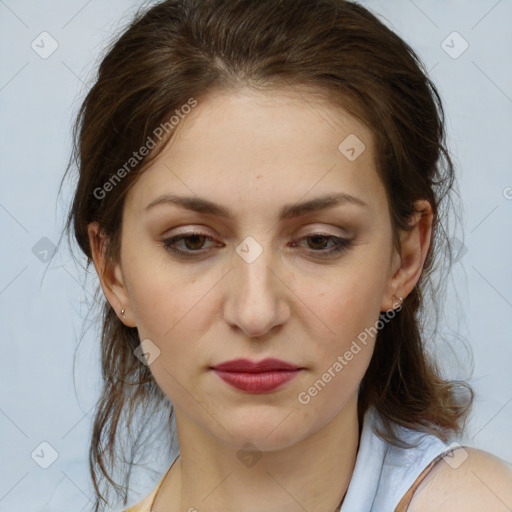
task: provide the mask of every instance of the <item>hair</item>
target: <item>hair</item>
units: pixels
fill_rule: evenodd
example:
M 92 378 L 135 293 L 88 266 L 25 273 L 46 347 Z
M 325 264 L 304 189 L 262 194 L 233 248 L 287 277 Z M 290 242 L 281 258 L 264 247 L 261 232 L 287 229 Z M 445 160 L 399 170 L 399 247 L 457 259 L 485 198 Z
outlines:
M 442 224 L 445 204 L 454 185 L 454 168 L 446 144 L 443 107 L 438 93 L 416 53 L 397 35 L 363 6 L 343 0 L 168 0 L 140 9 L 126 29 L 107 48 L 94 82 L 81 105 L 73 129 L 73 150 L 66 174 L 75 163 L 79 175 L 65 227 L 87 258 L 87 269 L 92 261 L 87 225 L 97 221 L 105 238 L 104 255 L 110 263 L 119 261 L 123 207 L 125 195 L 174 134 L 166 128 L 164 137 L 128 172 L 120 173 L 137 149 L 154 140 L 157 127 L 169 125 L 169 115 L 215 91 L 236 91 L 242 88 L 269 92 L 284 87 L 306 90 L 344 108 L 371 130 L 375 150 L 376 166 L 387 193 L 395 246 L 400 249 L 399 231 L 407 229 L 417 199 L 428 199 L 434 212 L 432 240 L 419 281 L 393 319 L 378 332 L 373 357 L 359 388 L 358 407 L 360 420 L 371 405 L 376 409 L 382 421 L 381 435 L 391 443 L 401 444 L 396 425 L 435 435 L 444 440 L 463 429 L 474 394 L 465 382 L 445 380 L 427 349 L 422 324 L 427 292 L 439 301 L 440 285 L 435 286 L 434 271 L 443 272 L 452 262 L 448 236 Z M 96 495 L 95 512 L 105 500 L 98 485 L 104 478 L 127 502 L 127 479 L 122 487 L 113 478 L 123 417 L 128 431 L 137 409 L 150 416 L 161 405 L 168 407 L 170 427 L 174 409 L 156 383 L 147 365 L 133 355 L 140 342 L 137 329 L 124 325 L 104 296 L 102 306 L 101 361 L 103 388 L 96 408 L 89 454 L 90 469 Z M 107 182 L 113 184 L 113 193 L 97 195 Z

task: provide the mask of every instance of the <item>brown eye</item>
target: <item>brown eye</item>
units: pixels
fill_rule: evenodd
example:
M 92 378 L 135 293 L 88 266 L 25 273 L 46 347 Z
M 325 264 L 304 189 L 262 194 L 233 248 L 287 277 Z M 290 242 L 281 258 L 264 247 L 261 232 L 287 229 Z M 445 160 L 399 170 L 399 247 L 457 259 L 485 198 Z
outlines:
M 311 240 L 307 245 L 310 252 L 321 257 L 334 255 L 349 249 L 353 245 L 353 240 L 343 238 L 332 235 L 317 233 L 302 238 L 298 241 Z M 326 247 L 327 242 L 333 242 L 333 245 Z M 294 243 L 293 245 L 299 245 Z
M 178 235 L 166 239 L 161 242 L 165 249 L 177 255 L 187 257 L 188 255 L 192 256 L 203 253 L 203 247 L 206 241 L 215 241 L 211 236 L 202 233 L 191 232 Z M 180 242 L 184 242 L 181 247 L 177 247 Z
M 187 249 L 193 250 L 197 250 L 202 248 L 201 246 L 203 245 L 206 238 L 204 235 L 195 235 L 191 236 L 183 237 L 184 242 Z
M 312 242 L 313 243 L 308 245 L 313 249 L 320 250 L 326 249 L 325 245 L 329 242 L 331 237 L 326 236 L 322 235 L 316 235 L 306 238 L 312 241 Z
M 184 258 L 198 256 L 204 254 L 208 248 L 203 247 L 207 241 L 216 242 L 213 238 L 206 234 L 197 232 L 192 232 L 174 236 L 164 240 L 161 243 L 167 251 Z M 299 242 L 307 240 L 307 250 L 316 256 L 321 257 L 327 257 L 332 256 L 348 249 L 353 244 L 353 240 L 347 239 L 326 234 L 317 233 L 301 238 Z M 298 243 L 293 243 L 292 246 L 298 246 Z

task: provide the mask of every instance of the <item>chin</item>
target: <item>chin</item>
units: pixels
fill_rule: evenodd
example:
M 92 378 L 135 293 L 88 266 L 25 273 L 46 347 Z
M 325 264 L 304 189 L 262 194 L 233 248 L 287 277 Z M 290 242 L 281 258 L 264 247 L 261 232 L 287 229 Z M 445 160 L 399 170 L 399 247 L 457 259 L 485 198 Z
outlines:
M 216 424 L 215 429 L 221 437 L 223 442 L 233 448 L 238 450 L 248 443 L 252 443 L 261 451 L 273 451 L 283 449 L 296 443 L 307 436 L 305 421 L 297 421 L 297 412 L 290 414 L 290 410 L 286 408 L 274 408 L 268 412 L 257 410 L 252 414 L 247 411 L 241 411 L 228 415 L 224 418 L 218 418 L 219 422 L 225 429 Z

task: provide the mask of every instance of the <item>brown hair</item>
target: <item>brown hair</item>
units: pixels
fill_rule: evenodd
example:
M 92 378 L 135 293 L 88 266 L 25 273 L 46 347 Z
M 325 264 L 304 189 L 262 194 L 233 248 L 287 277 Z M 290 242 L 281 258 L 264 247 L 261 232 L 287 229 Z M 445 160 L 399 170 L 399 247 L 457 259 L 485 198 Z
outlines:
M 66 225 L 91 264 L 91 251 L 87 229 L 89 223 L 97 221 L 106 237 L 105 255 L 114 263 L 119 256 L 122 214 L 125 194 L 173 134 L 171 129 L 148 155 L 115 183 L 115 190 L 98 200 L 98 192 L 132 156 L 134 151 L 154 138 L 155 130 L 193 97 L 197 101 L 215 89 L 248 87 L 266 91 L 282 86 L 304 86 L 342 106 L 369 127 L 374 138 L 378 171 L 386 187 L 396 245 L 399 249 L 399 229 L 406 229 L 417 199 L 428 199 L 434 211 L 434 234 L 420 280 L 404 302 L 401 312 L 379 332 L 373 357 L 359 389 L 359 417 L 373 404 L 383 421 L 382 437 L 399 444 L 395 424 L 434 434 L 445 440 L 450 432 L 460 432 L 472 400 L 472 392 L 468 385 L 444 380 L 426 350 L 421 328 L 421 316 L 426 290 L 435 296 L 440 290 L 432 278 L 436 260 L 445 269 L 451 262 L 449 239 L 440 222 L 445 201 L 454 184 L 454 168 L 446 147 L 443 109 L 439 95 L 413 50 L 364 7 L 344 0 L 168 0 L 138 12 L 128 28 L 110 46 L 101 63 L 96 81 L 82 104 L 74 128 L 74 151 L 67 172 L 74 162 L 78 168 L 78 181 Z M 155 382 L 148 367 L 133 355 L 140 342 L 136 328 L 127 327 L 122 323 L 106 299 L 102 311 L 101 359 L 104 386 L 97 405 L 90 449 L 90 467 L 97 498 L 96 511 L 104 500 L 97 483 L 104 478 L 123 496 L 126 505 L 128 475 L 122 488 L 112 477 L 116 461 L 120 425 L 124 422 L 128 433 L 135 411 L 141 411 L 149 419 L 158 406 L 168 407 L 171 425 L 173 408 Z M 456 385 L 469 391 L 461 401 Z

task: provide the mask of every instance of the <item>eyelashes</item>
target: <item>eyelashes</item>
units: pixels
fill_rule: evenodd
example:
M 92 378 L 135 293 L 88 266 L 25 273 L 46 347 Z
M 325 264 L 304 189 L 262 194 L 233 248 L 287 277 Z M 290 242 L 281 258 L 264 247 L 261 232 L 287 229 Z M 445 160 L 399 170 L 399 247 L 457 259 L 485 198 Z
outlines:
M 162 245 L 170 252 L 182 257 L 192 257 L 206 254 L 204 250 L 199 250 L 195 249 L 189 250 L 176 248 L 177 243 L 183 241 L 188 242 L 192 241 L 192 245 L 199 240 L 199 245 L 203 245 L 204 241 L 205 240 L 214 242 L 215 240 L 210 236 L 202 233 L 194 232 L 174 236 L 162 241 Z
M 191 259 L 197 257 L 204 256 L 208 250 L 201 247 L 207 242 L 216 242 L 215 239 L 208 235 L 200 232 L 190 232 L 174 236 L 163 240 L 159 243 L 169 252 L 179 257 L 186 259 Z M 313 240 L 313 245 L 321 245 L 320 249 L 306 249 L 306 252 L 316 257 L 323 258 L 334 256 L 347 251 L 353 244 L 353 240 L 322 233 L 312 233 L 312 234 L 302 237 L 297 241 Z M 325 249 L 325 241 L 333 243 L 332 247 Z M 296 248 L 299 245 L 296 240 L 291 245 Z M 176 246 L 182 242 L 182 249 Z
M 347 250 L 353 245 L 353 240 L 326 234 L 318 233 L 314 233 L 301 238 L 299 241 L 308 240 L 308 239 L 325 240 L 333 242 L 334 244 L 330 249 L 310 250 L 310 252 L 330 255 L 339 253 Z M 295 246 L 298 244 L 294 243 L 291 245 Z

